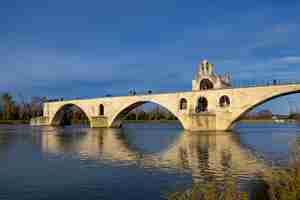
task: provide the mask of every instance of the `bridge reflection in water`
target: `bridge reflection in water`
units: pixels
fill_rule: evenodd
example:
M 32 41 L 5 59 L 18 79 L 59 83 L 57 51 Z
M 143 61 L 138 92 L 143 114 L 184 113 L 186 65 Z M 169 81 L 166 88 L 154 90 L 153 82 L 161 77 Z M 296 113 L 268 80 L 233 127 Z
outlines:
M 259 160 L 246 148 L 241 145 L 239 141 L 239 135 L 231 132 L 209 132 L 206 134 L 194 132 L 190 132 L 177 129 L 170 129 L 152 130 L 153 134 L 160 134 L 160 141 L 155 140 L 151 140 L 151 129 L 141 131 L 138 129 L 101 129 L 79 128 L 72 128 L 66 129 L 50 127 L 44 127 L 42 130 L 42 151 L 51 155 L 62 156 L 70 153 L 75 158 L 83 160 L 99 160 L 116 165 L 134 165 L 145 168 L 156 168 L 162 170 L 176 170 L 191 173 L 194 182 L 202 181 L 213 178 L 219 181 L 223 181 L 228 176 L 234 177 L 240 180 L 247 179 L 247 180 L 261 172 L 268 170 L 268 166 L 263 161 Z M 154 150 L 147 148 L 147 145 L 155 146 Z M 174 134 L 163 134 L 170 131 L 174 132 Z M 151 141 L 160 143 L 162 144 L 151 144 Z M 139 136 L 139 131 L 142 132 Z

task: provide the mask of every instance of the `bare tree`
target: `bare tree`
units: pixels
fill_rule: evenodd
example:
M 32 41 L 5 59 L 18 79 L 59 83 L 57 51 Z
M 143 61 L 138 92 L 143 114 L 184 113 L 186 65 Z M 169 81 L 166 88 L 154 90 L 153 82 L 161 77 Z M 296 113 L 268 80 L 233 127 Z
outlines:
M 8 93 L 4 93 L 1 97 L 1 98 L 3 105 L 3 119 L 7 120 L 12 119 L 15 109 L 14 108 L 14 104 L 12 96 Z

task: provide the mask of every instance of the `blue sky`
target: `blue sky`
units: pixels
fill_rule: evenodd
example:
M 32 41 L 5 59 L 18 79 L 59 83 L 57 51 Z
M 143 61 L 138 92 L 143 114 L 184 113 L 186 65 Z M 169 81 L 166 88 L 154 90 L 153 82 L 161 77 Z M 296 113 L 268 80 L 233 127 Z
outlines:
M 134 88 L 138 91 L 166 91 L 187 90 L 191 89 L 191 80 L 196 70 L 198 62 L 204 58 L 215 64 L 217 72 L 223 73 L 227 71 L 231 73 L 235 82 L 244 83 L 251 81 L 270 81 L 274 79 L 285 79 L 300 80 L 300 44 L 299 40 L 300 32 L 300 5 L 299 1 L 211 1 L 177 1 L 173 0 L 155 1 L 130 0 L 126 1 L 114 0 L 107 1 L 97 0 L 82 1 L 60 0 L 43 1 L 29 0 L 24 1 L 5 0 L 0 2 L 0 92 L 8 91 L 17 96 L 21 94 L 27 97 L 33 96 L 66 97 L 93 97 L 108 94 L 116 95 L 127 94 L 128 90 Z M 299 94 L 268 103 L 264 106 L 273 108 L 275 112 L 286 112 L 289 104 L 297 105 Z

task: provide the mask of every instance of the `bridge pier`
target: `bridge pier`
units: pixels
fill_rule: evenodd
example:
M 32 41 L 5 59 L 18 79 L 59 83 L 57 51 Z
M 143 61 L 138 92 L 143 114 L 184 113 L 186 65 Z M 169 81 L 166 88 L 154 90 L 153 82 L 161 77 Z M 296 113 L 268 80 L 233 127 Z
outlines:
M 108 121 L 107 117 L 103 116 L 97 116 L 95 117 L 91 117 L 90 122 L 90 127 L 93 128 L 108 128 L 108 126 L 109 128 Z
M 231 122 L 232 124 L 231 114 L 226 115 L 226 114 L 219 115 L 212 113 L 195 113 L 187 116 L 183 122 L 184 129 L 191 131 L 227 131 L 231 129 Z
M 191 131 L 211 131 L 215 130 L 216 124 L 216 118 L 215 114 L 207 113 L 192 113 L 194 114 L 190 114 L 184 117 L 185 118 L 183 122 L 184 129 Z
M 229 113 L 226 117 L 226 114 L 219 115 L 219 116 L 213 113 L 193 113 L 195 114 L 190 114 L 185 116 L 181 121 L 182 124 L 184 129 L 190 131 L 222 131 L 229 130 L 230 128 L 231 120 L 231 116 Z M 96 116 L 94 117 L 90 117 L 90 127 L 93 128 L 120 128 L 122 123 L 122 121 L 121 120 L 116 122 L 112 124 L 109 124 L 109 122 L 108 117 L 104 116 Z M 54 125 L 56 124 L 51 124 L 49 117 L 41 116 L 43 117 L 38 117 L 30 119 L 30 125 L 33 126 L 49 126 Z
M 42 116 L 40 117 L 31 118 L 30 123 L 31 126 L 46 126 L 50 125 L 50 122 L 49 117 Z

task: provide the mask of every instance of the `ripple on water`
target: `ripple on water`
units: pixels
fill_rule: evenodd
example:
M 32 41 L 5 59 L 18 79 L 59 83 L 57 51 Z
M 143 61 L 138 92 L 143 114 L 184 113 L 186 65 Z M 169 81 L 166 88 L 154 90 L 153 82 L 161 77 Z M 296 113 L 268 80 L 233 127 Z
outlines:
M 261 174 L 269 170 L 272 165 L 278 166 L 287 165 L 290 156 L 296 145 L 296 141 L 300 134 L 299 127 L 294 125 L 269 125 L 265 126 L 252 124 L 239 124 L 234 133 L 192 133 L 179 129 L 177 125 L 169 124 L 129 124 L 123 129 L 91 129 L 79 126 L 62 128 L 52 127 L 6 126 L 0 126 L 0 189 L 0 199 L 19 199 L 23 197 L 30 199 L 57 199 L 61 197 L 79 199 L 142 199 L 159 199 L 164 191 L 171 191 L 179 186 L 189 185 L 193 182 L 205 181 L 213 179 L 221 183 L 228 178 L 236 178 L 239 183 L 246 184 Z

